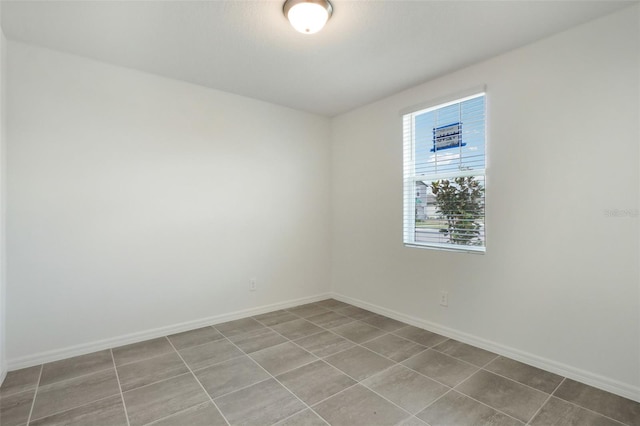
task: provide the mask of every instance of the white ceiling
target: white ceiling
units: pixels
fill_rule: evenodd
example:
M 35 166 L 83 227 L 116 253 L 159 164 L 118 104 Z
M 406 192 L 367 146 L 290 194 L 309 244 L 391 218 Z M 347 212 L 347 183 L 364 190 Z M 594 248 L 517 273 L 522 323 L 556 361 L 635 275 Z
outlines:
M 334 14 L 323 31 L 314 35 L 299 34 L 292 29 L 283 15 L 281 1 L 46 1 L 2 1 L 2 28 L 9 39 L 26 42 L 266 101 L 328 116 L 333 116 L 468 65 L 496 55 L 630 5 L 629 1 L 359 1 L 333 0 Z

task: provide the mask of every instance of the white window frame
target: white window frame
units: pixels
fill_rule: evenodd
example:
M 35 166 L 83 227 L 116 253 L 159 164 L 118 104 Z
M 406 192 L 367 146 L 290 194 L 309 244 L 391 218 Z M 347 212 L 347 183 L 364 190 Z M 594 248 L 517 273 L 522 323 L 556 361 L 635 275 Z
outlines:
M 487 142 L 487 99 L 486 86 L 474 88 L 445 98 L 436 99 L 430 102 L 414 106 L 401 111 L 403 131 L 403 240 L 405 247 L 410 247 L 482 254 L 486 253 L 487 240 L 486 235 L 486 207 L 485 205 L 484 222 L 483 246 L 459 245 L 448 243 L 435 243 L 415 242 L 415 235 L 416 195 L 415 183 L 419 181 L 428 181 L 473 176 L 482 177 L 486 200 Z M 415 117 L 422 114 L 479 97 L 485 96 L 484 115 L 485 113 L 484 138 L 485 147 L 484 158 L 485 168 L 466 171 L 447 172 L 432 174 L 416 174 L 416 163 Z

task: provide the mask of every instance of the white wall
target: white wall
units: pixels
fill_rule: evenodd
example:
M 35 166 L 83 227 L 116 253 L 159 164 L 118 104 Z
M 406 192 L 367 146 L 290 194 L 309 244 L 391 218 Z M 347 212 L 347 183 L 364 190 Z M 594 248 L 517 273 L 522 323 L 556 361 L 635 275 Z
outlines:
M 628 9 L 403 92 L 333 119 L 332 283 L 334 291 L 368 306 L 381 308 L 418 321 L 430 327 L 635 398 L 640 398 L 640 309 L 638 217 L 607 217 L 606 210 L 639 209 L 639 33 L 638 6 Z M 402 148 L 401 109 L 483 84 L 488 88 L 487 254 L 482 256 L 402 247 Z M 438 306 L 440 290 L 449 292 L 449 308 Z
M 9 362 L 13 367 L 64 354 L 63 349 L 140 332 L 290 300 L 315 296 L 329 291 L 330 122 L 326 118 L 19 43 L 9 42 L 8 87 L 8 210 L 7 215 L 8 277 L 7 340 Z M 249 278 L 258 278 L 258 292 L 248 292 Z
M 5 209 L 6 187 L 6 123 L 5 115 L 6 89 L 6 54 L 7 46 L 4 34 L 0 28 L 0 385 L 7 373 L 6 344 L 6 254 L 5 233 L 6 207 Z

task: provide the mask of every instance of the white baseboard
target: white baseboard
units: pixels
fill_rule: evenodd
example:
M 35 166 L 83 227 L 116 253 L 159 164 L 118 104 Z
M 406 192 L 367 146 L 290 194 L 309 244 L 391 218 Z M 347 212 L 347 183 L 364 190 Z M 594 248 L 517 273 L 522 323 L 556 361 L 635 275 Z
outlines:
M 73 346 L 44 352 L 8 360 L 7 365 L 9 371 L 25 368 L 89 353 L 147 340 L 194 329 L 261 314 L 277 310 L 322 300 L 331 297 L 329 293 L 309 297 L 301 298 L 223 314 L 143 331 Z
M 632 400 L 640 402 L 640 387 L 638 387 L 609 378 L 542 357 L 466 333 L 418 318 L 363 301 L 332 292 L 331 297 L 336 299 L 403 322 L 457 340 L 539 368 L 603 390 Z
M 1 386 L 5 379 L 7 374 L 7 368 L 3 368 L 1 369 L 0 370 L 0 386 Z

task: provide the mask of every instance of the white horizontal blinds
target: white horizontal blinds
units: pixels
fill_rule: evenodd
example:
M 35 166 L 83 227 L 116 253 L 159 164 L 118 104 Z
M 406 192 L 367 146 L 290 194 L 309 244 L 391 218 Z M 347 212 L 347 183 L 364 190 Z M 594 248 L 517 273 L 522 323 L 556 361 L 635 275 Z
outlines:
M 462 99 L 403 115 L 404 167 L 404 244 L 476 251 L 483 251 L 485 243 L 484 202 L 485 174 L 485 97 L 483 92 Z
M 410 213 L 415 211 L 416 198 L 414 193 L 415 191 L 415 171 L 414 126 L 414 114 L 406 114 L 403 118 L 403 164 L 404 192 L 403 196 L 404 204 L 403 210 L 404 212 L 403 216 L 404 242 L 413 242 L 415 234 L 415 217 Z

